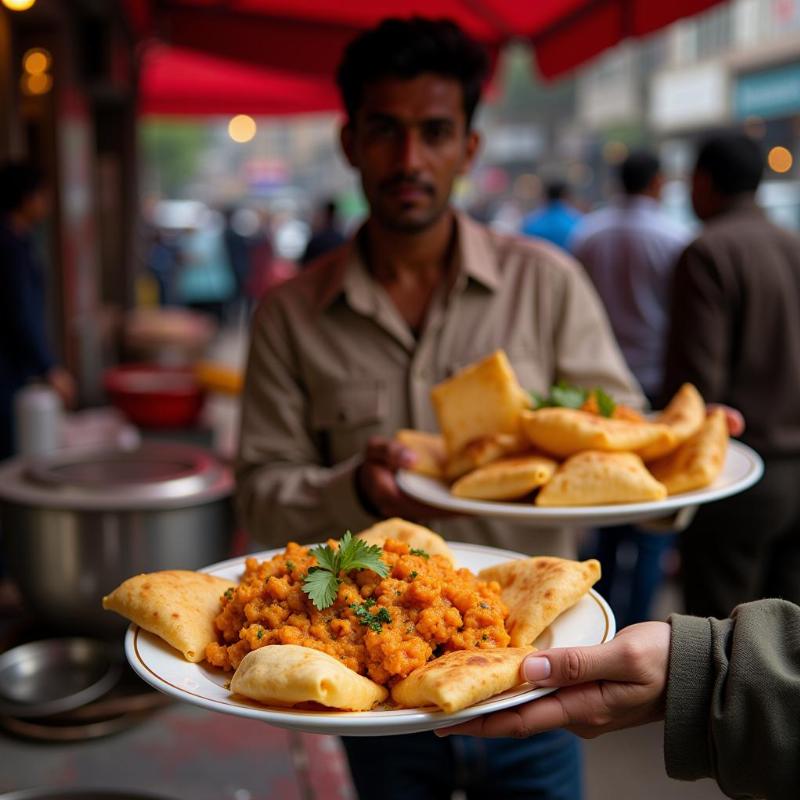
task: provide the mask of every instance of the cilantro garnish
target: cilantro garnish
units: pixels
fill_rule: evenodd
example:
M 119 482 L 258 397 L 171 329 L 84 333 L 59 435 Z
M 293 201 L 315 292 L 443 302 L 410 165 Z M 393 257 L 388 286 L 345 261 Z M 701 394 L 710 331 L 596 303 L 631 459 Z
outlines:
M 410 579 L 413 580 L 417 577 L 418 573 L 417 571 L 411 571 L 410 575 Z
M 383 623 L 391 623 L 391 617 L 387 608 L 381 606 L 377 613 L 373 614 L 370 610 L 375 604 L 375 599 L 369 598 L 361 604 L 352 604 L 349 606 L 356 616 L 359 622 L 376 632 L 381 632 Z
M 310 554 L 315 557 L 317 565 L 309 569 L 302 588 L 317 609 L 322 610 L 332 605 L 336 598 L 340 579 L 339 575 L 355 569 L 369 569 L 382 577 L 386 577 L 389 571 L 389 565 L 381 559 L 382 548 L 376 545 L 369 545 L 361 539 L 353 538 L 349 530 L 341 539 L 338 549 L 334 549 L 327 545 L 312 548 Z
M 430 559 L 430 555 L 424 549 L 416 548 L 410 548 L 410 554 L 413 555 L 420 556 L 426 559 Z
M 293 562 L 291 560 L 287 560 L 286 562 L 286 566 L 287 572 L 291 572 L 290 573 L 294 570 L 295 566 Z
M 559 407 L 575 409 L 580 409 L 589 398 L 593 395 L 600 415 L 606 417 L 612 417 L 617 403 L 601 388 L 584 389 L 572 385 L 562 380 L 552 386 L 548 395 L 542 395 L 535 392 L 530 393 L 536 409 L 551 407 Z
M 224 593 L 224 597 L 229 601 L 233 599 L 234 590 L 231 586 L 231 588 L 226 589 Z
M 257 639 L 259 639 L 263 638 L 264 632 L 263 628 L 260 628 L 257 632 Z

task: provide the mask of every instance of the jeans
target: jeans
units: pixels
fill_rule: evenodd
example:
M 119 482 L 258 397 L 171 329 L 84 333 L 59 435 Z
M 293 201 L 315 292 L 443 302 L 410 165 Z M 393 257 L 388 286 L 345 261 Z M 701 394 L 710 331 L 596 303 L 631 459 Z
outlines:
M 425 733 L 386 737 L 344 737 L 343 741 L 359 800 L 449 800 L 455 790 L 462 790 L 470 800 L 582 800 L 582 771 L 580 741 L 570 733 L 559 730 L 536 735 L 526 739 L 483 739 L 461 736 L 438 738 L 432 733 Z

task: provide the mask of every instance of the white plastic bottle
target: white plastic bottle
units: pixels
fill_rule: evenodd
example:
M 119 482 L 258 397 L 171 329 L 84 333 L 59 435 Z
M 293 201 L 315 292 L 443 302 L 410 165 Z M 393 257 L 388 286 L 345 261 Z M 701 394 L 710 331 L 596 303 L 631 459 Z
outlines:
M 53 452 L 61 446 L 62 417 L 63 407 L 61 399 L 54 389 L 44 384 L 31 384 L 18 391 L 15 396 L 16 451 L 18 456 L 31 457 L 42 456 Z

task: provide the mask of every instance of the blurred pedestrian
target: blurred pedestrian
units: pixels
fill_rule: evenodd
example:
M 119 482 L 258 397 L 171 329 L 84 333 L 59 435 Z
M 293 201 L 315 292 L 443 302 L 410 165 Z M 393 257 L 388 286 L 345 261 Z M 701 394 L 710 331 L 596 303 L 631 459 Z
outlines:
M 320 256 L 334 249 L 344 243 L 345 237 L 341 230 L 338 218 L 338 209 L 335 200 L 329 199 L 321 205 L 317 211 L 312 234 L 300 259 L 300 264 L 304 266 Z
M 545 185 L 545 201 L 542 207 L 524 217 L 521 226 L 521 232 L 525 235 L 538 237 L 553 243 L 566 250 L 575 227 L 581 218 L 581 213 L 569 202 L 567 185 L 564 181 L 552 180 Z
M 348 116 L 341 132 L 343 151 L 358 174 L 370 208 L 366 222 L 344 246 L 326 255 L 268 295 L 255 314 L 244 393 L 236 492 L 243 523 L 252 535 L 274 545 L 287 540 L 313 542 L 339 531 L 362 529 L 392 515 L 415 519 L 441 518 L 442 512 L 414 500 L 399 489 L 395 473 L 414 462 L 414 454 L 392 439 L 399 427 L 435 428 L 429 390 L 455 369 L 503 347 L 526 388 L 544 393 L 559 379 L 600 386 L 638 406 L 642 399 L 611 334 L 602 306 L 579 266 L 568 255 L 540 241 L 495 233 L 455 210 L 450 203 L 454 182 L 470 169 L 480 141 L 472 122 L 488 66 L 486 52 L 451 21 L 412 18 L 387 20 L 360 35 L 348 46 L 337 77 Z M 520 742 L 508 740 L 486 744 L 459 738 L 442 742 L 429 733 L 391 737 L 346 737 L 345 746 L 360 800 L 447 797 L 460 788 L 473 797 L 577 800 L 582 794 L 580 757 L 577 740 L 560 732 Z M 574 533 L 563 530 L 533 531 L 506 521 L 470 517 L 441 520 L 440 530 L 453 539 L 574 556 Z
M 0 166 L 0 458 L 7 458 L 14 453 L 13 397 L 28 381 L 39 380 L 47 383 L 57 392 L 65 406 L 72 406 L 76 397 L 76 385 L 71 373 L 58 364 L 48 341 L 45 319 L 45 275 L 34 237 L 36 229 L 49 213 L 48 193 L 42 173 L 36 168 L 23 162 L 8 162 Z
M 607 206 L 584 217 L 577 226 L 570 242 L 570 249 L 584 266 L 606 307 L 613 330 L 629 366 L 652 403 L 659 393 L 663 383 L 671 281 L 678 258 L 689 239 L 689 232 L 672 221 L 658 204 L 664 180 L 657 155 L 645 150 L 631 152 L 620 166 L 617 177 L 622 194 Z M 597 557 L 603 565 L 603 576 L 598 589 L 610 602 L 621 626 L 649 619 L 654 596 L 663 578 L 663 561 L 674 540 L 674 534 L 649 532 L 630 525 L 606 527 L 596 533 Z M 633 550 L 635 561 L 627 576 L 622 575 L 621 555 L 626 547 Z
M 764 155 L 758 143 L 738 132 L 710 136 L 700 147 L 692 178 L 692 205 L 705 226 L 701 234 L 683 252 L 675 271 L 664 397 L 669 397 L 683 381 L 692 381 L 708 402 L 723 403 L 742 411 L 748 425 L 741 439 L 762 453 L 766 468 L 763 479 L 747 492 L 700 508 L 693 523 L 680 536 L 686 609 L 693 614 L 721 616 L 740 603 L 763 597 L 780 597 L 800 603 L 800 350 L 800 236 L 771 223 L 754 200 L 764 169 Z

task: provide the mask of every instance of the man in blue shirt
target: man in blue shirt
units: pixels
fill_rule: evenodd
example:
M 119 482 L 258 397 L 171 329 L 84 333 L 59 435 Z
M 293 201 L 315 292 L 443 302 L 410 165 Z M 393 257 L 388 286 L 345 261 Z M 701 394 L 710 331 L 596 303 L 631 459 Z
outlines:
M 15 393 L 29 381 L 37 379 L 47 383 L 59 394 L 65 405 L 71 405 L 75 396 L 75 383 L 70 373 L 56 363 L 47 340 L 45 325 L 45 301 L 43 268 L 36 251 L 33 235 L 36 227 L 46 216 L 48 209 L 47 197 L 40 172 L 25 163 L 9 162 L 0 167 L 0 459 L 10 457 L 14 452 L 13 402 Z
M 551 181 L 546 186 L 546 202 L 542 208 L 526 216 L 523 220 L 521 232 L 526 235 L 545 239 L 557 245 L 563 249 L 567 249 L 569 241 L 575 227 L 581 218 L 581 213 L 566 201 L 567 189 L 566 184 L 560 181 Z

